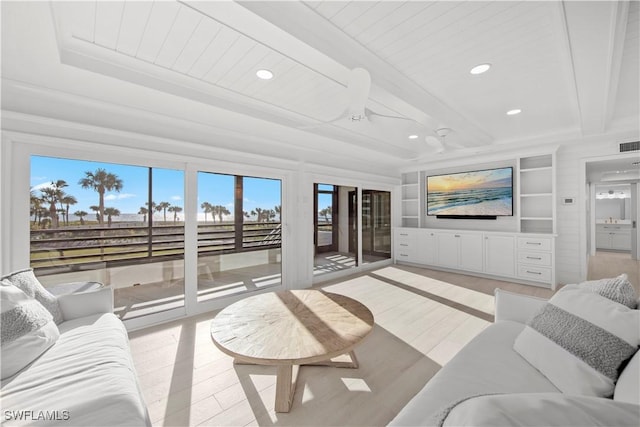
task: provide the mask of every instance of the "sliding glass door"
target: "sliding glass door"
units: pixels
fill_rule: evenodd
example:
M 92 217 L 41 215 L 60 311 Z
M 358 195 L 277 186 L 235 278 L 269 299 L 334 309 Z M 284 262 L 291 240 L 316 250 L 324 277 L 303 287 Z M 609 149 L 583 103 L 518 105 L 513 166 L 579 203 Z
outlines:
M 390 192 L 373 190 L 362 190 L 362 247 L 363 263 L 367 263 L 390 258 L 391 256 L 391 203 Z

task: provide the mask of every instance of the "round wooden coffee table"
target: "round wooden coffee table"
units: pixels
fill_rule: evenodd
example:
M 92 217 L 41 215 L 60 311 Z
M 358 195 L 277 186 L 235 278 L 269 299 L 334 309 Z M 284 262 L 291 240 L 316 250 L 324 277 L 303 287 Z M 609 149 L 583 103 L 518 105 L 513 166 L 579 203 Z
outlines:
M 266 293 L 250 297 L 230 305 L 218 313 L 211 323 L 211 335 L 214 343 L 220 350 L 234 358 L 235 363 L 273 365 L 277 367 L 275 412 L 289 412 L 295 389 L 294 366 L 314 364 L 318 365 L 351 368 L 358 368 L 358 363 L 353 350 L 373 329 L 374 317 L 370 310 L 358 301 L 345 296 L 317 290 L 293 290 Z M 332 358 L 349 353 L 351 362 L 331 362 Z

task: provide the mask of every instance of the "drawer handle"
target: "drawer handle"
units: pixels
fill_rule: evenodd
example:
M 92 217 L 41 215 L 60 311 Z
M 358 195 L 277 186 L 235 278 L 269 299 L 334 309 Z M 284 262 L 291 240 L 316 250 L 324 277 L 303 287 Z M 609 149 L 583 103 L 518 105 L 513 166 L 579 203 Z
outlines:
M 456 234 L 454 237 L 459 237 L 461 236 Z
M 408 234 L 406 234 L 400 233 L 401 236 L 408 236 Z
M 539 272 L 535 272 L 527 270 L 526 272 L 530 274 L 535 274 L 540 275 L 543 273 Z
M 540 260 L 543 258 L 539 257 L 534 257 L 528 256 L 525 258 L 530 259 L 536 260 Z
M 400 246 L 408 247 L 410 245 L 406 244 L 400 244 Z
M 407 257 L 409 256 L 406 254 L 400 254 L 400 256 Z
M 541 243 L 539 242 L 526 242 L 526 244 L 531 245 L 541 245 Z

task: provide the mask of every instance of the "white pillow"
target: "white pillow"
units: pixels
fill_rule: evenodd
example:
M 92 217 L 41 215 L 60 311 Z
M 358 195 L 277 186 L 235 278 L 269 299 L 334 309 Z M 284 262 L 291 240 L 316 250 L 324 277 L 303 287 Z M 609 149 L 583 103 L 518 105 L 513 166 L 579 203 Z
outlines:
M 614 400 L 640 405 L 640 351 L 637 351 L 620 375 L 614 391 Z
M 50 313 L 37 300 L 30 298 L 18 288 L 12 285 L 8 281 L 2 280 L 0 287 L 0 321 L 1 377 L 3 379 L 13 376 L 36 359 L 57 341 L 59 337 L 59 331 Z
M 576 285 L 567 285 L 552 297 L 549 301 L 530 321 L 515 341 L 514 350 L 549 379 L 561 391 L 568 394 L 586 395 L 602 397 L 612 397 L 620 367 L 637 351 L 640 341 L 640 311 L 632 309 Z
M 56 324 L 63 322 L 63 316 L 56 297 L 47 290 L 44 287 L 35 276 L 32 269 L 28 269 L 20 270 L 12 273 L 1 278 L 2 280 L 6 280 L 21 290 L 29 297 L 37 300 L 51 313 Z

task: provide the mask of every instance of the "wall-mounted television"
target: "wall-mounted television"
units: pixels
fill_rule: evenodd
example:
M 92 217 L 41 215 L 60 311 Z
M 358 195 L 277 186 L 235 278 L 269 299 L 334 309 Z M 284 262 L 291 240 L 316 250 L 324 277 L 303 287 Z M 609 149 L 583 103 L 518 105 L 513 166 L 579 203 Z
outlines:
M 470 219 L 495 219 L 499 216 L 513 216 L 513 167 L 508 167 L 437 175 L 427 177 L 427 201 L 426 205 L 427 215 L 439 218 Z

